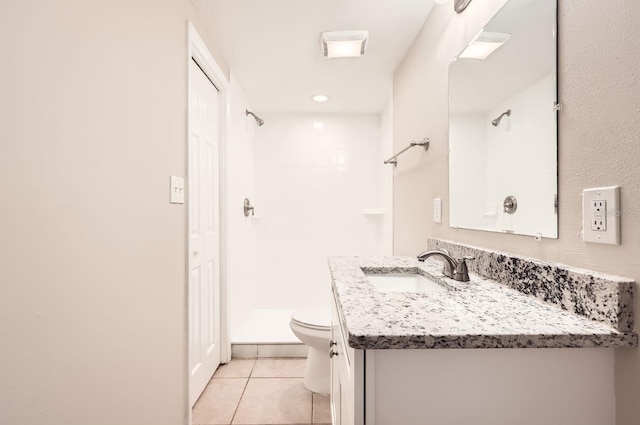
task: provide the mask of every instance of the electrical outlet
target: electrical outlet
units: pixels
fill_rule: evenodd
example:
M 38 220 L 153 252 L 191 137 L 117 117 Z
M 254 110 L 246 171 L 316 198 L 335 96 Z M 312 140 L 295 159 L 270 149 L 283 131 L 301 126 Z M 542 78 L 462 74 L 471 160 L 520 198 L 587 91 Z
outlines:
M 620 245 L 620 190 L 619 186 L 598 188 L 588 189 L 583 190 L 583 240 L 586 242 Z
M 595 200 L 591 202 L 591 215 L 592 213 L 591 222 L 591 229 L 594 231 L 602 231 L 606 232 L 606 220 L 607 216 L 606 211 L 606 200 Z
M 433 215 L 433 219 L 435 223 L 441 223 L 442 221 L 442 198 L 434 198 L 433 203 L 434 208 Z

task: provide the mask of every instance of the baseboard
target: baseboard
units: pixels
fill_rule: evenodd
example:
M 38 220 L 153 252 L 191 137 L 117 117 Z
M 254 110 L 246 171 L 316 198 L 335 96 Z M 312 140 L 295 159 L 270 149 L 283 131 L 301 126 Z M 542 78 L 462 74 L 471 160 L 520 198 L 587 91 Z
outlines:
M 297 357 L 295 358 L 307 357 L 308 348 L 305 344 L 301 343 L 265 344 L 240 344 L 232 343 L 231 349 L 232 351 L 232 358 L 248 358 L 287 357 Z

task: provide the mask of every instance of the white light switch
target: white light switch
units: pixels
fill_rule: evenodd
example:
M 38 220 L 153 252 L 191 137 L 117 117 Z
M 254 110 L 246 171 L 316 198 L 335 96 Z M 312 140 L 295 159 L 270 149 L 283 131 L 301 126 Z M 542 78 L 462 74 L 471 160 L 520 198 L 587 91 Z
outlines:
M 434 210 L 433 213 L 433 219 L 435 223 L 441 223 L 442 221 L 442 198 L 434 198 L 433 203 Z
M 583 240 L 586 242 L 620 245 L 620 205 L 619 186 L 598 188 L 588 189 L 583 190 Z
M 171 175 L 170 178 L 170 203 L 179 204 L 184 204 L 184 178 Z

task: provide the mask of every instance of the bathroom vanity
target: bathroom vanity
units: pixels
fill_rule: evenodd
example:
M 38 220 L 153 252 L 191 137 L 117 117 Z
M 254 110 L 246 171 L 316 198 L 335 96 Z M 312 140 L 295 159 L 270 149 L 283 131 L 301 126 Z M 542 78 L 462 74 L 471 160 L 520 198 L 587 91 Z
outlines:
M 442 262 L 434 258 L 422 263 L 411 257 L 372 258 L 356 257 L 336 257 L 329 260 L 333 283 L 331 369 L 332 376 L 331 399 L 334 425 L 467 425 L 555 425 L 613 425 L 615 420 L 614 371 L 614 348 L 637 346 L 637 336 L 634 332 L 631 307 L 633 282 L 628 279 L 497 253 L 431 239 L 431 249 L 446 247 L 457 259 L 468 254 L 477 258 L 470 263 L 470 282 L 459 282 L 442 276 Z

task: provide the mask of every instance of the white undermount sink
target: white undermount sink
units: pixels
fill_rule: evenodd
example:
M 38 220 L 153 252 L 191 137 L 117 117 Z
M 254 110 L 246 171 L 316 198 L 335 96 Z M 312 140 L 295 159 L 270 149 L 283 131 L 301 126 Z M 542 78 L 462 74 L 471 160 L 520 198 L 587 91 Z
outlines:
M 366 274 L 369 281 L 378 292 L 386 293 L 391 292 L 447 292 L 446 288 L 440 284 L 429 279 L 417 273 L 385 273 L 383 274 Z

